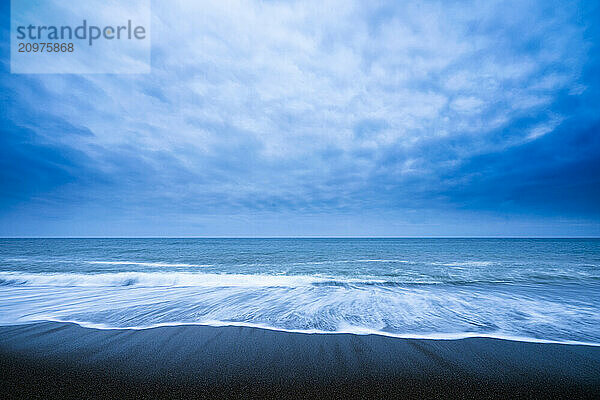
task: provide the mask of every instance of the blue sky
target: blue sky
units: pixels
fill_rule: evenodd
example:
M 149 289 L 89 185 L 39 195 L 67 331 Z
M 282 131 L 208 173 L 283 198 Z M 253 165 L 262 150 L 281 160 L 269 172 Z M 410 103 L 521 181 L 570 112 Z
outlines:
M 450 2 L 242 1 L 199 2 L 195 1 L 152 1 L 152 74 L 10 75 L 9 4 L 2 2 L 0 35 L 0 235 L 7 236 L 333 236 L 600 236 L 600 10 L 597 2 L 521 1 Z

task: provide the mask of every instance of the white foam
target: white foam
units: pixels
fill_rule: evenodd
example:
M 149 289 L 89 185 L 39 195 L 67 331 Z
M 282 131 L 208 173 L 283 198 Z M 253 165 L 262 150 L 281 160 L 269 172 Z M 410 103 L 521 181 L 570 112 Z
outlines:
M 588 292 L 554 291 L 549 295 L 546 286 L 477 286 L 429 285 L 387 285 L 400 282 L 377 279 L 373 276 L 352 277 L 301 275 L 215 274 L 167 271 L 98 273 L 94 274 L 66 273 L 30 273 L 15 271 L 0 273 L 0 323 L 6 324 L 42 320 L 73 322 L 90 327 L 108 329 L 144 329 L 158 326 L 181 325 L 243 326 L 302 333 L 334 333 L 373 334 L 404 338 L 459 339 L 470 337 L 484 337 L 545 343 L 584 344 L 592 345 L 599 337 L 595 329 L 599 322 L 597 288 L 589 288 Z M 410 283 L 423 280 L 419 277 Z
M 271 287 L 275 286 L 288 287 L 294 287 L 305 286 L 318 283 L 325 284 L 353 284 L 357 285 L 384 284 L 440 284 L 442 281 L 417 279 L 387 280 L 376 277 L 366 276 L 350 278 L 317 274 L 313 275 L 254 274 L 227 274 L 191 272 L 184 271 L 176 272 L 114 272 L 82 274 L 78 273 L 30 273 L 18 271 L 0 272 L 0 284 L 35 286 L 84 287 L 94 286 L 111 287 L 118 286 L 171 287 L 228 287 L 232 286 L 247 287 Z
M 328 265 L 332 264 L 355 263 L 410 263 L 406 260 L 392 259 L 350 259 L 348 260 L 332 260 L 316 261 L 312 261 L 292 263 L 289 265 Z
M 89 274 L 67 273 L 42 273 L 0 272 L 0 280 L 14 284 L 36 286 L 75 286 L 79 287 L 98 286 L 132 286 L 161 287 L 165 286 L 174 287 L 190 286 L 207 287 L 225 287 L 234 286 L 247 287 L 276 286 L 294 287 L 327 281 L 327 279 L 310 276 L 260 275 L 228 274 L 211 274 L 187 272 L 124 272 Z
M 490 261 L 463 261 L 465 262 L 461 262 L 439 263 L 433 263 L 434 265 L 449 266 L 473 267 L 481 267 L 493 265 L 494 263 Z

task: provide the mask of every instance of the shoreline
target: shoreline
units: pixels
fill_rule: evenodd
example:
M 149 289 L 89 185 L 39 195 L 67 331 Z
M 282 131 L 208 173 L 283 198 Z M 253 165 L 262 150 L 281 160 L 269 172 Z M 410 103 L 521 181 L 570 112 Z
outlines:
M 24 325 L 0 326 L 0 355 L 1 397 L 85 398 L 130 397 L 226 397 L 241 394 L 252 397 L 310 397 L 315 395 L 330 397 L 433 397 L 437 396 L 490 398 L 510 396 L 531 397 L 592 397 L 600 391 L 600 347 L 571 344 L 534 343 L 487 338 L 443 339 L 405 339 L 378 335 L 337 333 L 323 334 L 294 333 L 253 327 L 184 325 L 159 327 L 138 330 L 85 328 L 73 323 L 42 322 Z
M 332 331 L 317 330 L 315 329 L 307 330 L 279 328 L 257 324 L 239 322 L 235 323 L 216 321 L 210 321 L 201 323 L 191 322 L 177 322 L 159 323 L 147 326 L 133 326 L 119 327 L 107 326 L 102 324 L 86 323 L 70 320 L 41 320 L 28 322 L 0 325 L 0 328 L 5 327 L 47 323 L 72 324 L 82 328 L 99 330 L 116 331 L 122 330 L 129 331 L 142 331 L 147 329 L 185 327 L 183 326 L 221 328 L 247 328 L 294 334 L 321 335 L 337 335 L 378 336 L 397 339 L 444 341 L 471 339 L 489 339 L 527 343 L 600 347 L 600 343 L 571 340 L 557 340 L 505 335 L 485 334 L 473 332 L 456 333 L 416 334 L 397 334 L 369 329 Z

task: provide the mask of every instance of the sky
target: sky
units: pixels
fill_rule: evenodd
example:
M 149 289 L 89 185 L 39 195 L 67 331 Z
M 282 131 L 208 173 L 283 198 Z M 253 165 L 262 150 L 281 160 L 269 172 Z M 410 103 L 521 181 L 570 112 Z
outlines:
M 526 1 L 228 1 L 152 1 L 151 74 L 10 74 L 10 4 L 3 0 L 0 12 L 0 236 L 600 236 L 600 6 L 598 2 Z

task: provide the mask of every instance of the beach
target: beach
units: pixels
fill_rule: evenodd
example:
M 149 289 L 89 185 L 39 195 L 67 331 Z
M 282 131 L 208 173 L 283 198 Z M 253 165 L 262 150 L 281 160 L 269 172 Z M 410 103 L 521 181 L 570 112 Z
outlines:
M 283 397 L 305 398 L 314 396 L 347 398 L 384 397 L 422 398 L 427 397 L 497 398 L 508 396 L 550 398 L 555 397 L 592 398 L 600 391 L 600 347 L 590 346 L 523 342 L 486 338 L 472 338 L 456 340 L 403 339 L 376 335 L 293 333 L 246 327 L 217 327 L 186 325 L 135 330 L 127 329 L 91 329 L 68 323 L 45 322 L 0 327 L 0 372 L 2 382 L 0 392 L 2 398 L 133 398 L 232 397 L 237 396 L 278 398 Z
M 21 398 L 399 398 L 595 398 L 600 391 L 600 296 L 599 239 L 556 240 L 539 239 L 164 239 L 0 239 L 0 399 Z

